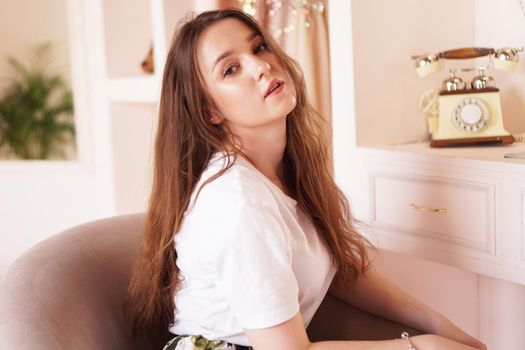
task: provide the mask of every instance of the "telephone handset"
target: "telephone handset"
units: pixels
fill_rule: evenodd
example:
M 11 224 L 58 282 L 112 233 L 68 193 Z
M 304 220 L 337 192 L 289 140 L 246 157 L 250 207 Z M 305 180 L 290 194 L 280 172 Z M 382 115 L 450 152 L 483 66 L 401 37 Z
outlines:
M 489 61 L 488 65 L 472 68 L 453 68 L 449 69 L 450 76 L 442 82 L 442 87 L 437 96 L 438 114 L 429 118 L 429 130 L 431 134 L 430 147 L 439 147 L 486 143 L 495 143 L 508 144 L 514 142 L 514 137 L 504 128 L 500 101 L 499 90 L 496 86 L 493 78 L 484 73 L 492 64 L 496 69 L 509 70 L 515 69 L 519 61 L 519 52 L 523 51 L 523 48 L 505 48 L 498 50 L 491 48 L 470 47 L 444 51 L 436 54 L 426 54 L 411 57 L 416 61 L 416 72 L 421 77 L 425 77 L 441 70 L 445 60 L 455 60 L 474 59 L 487 56 Z M 477 69 L 477 75 L 468 83 L 458 76 L 458 72 L 471 71 Z

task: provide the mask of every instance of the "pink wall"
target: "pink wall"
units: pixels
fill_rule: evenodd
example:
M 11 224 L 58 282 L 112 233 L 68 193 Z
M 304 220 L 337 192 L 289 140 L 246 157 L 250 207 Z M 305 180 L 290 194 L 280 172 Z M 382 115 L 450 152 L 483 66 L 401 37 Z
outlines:
M 2 0 L 0 10 L 0 90 L 8 82 L 7 77 L 11 77 L 10 69 L 5 59 L 6 55 L 12 55 L 24 61 L 31 53 L 30 49 L 35 45 L 44 41 L 52 41 L 55 49 L 55 62 L 65 74 L 69 75 L 69 51 L 68 38 L 69 32 L 67 22 L 67 0 L 49 0 L 45 1 L 33 0 Z
M 380 259 L 376 261 L 378 269 L 394 281 L 402 288 L 411 294 L 417 297 L 453 321 L 464 330 L 474 335 L 478 335 L 478 324 L 479 316 L 478 303 L 478 278 L 477 274 L 425 260 L 404 256 L 397 253 L 382 250 Z
M 489 0 L 478 0 L 476 3 L 476 44 L 479 46 L 485 46 L 498 48 L 508 46 L 513 47 L 520 46 L 525 47 L 525 15 L 521 9 L 519 0 L 500 0 L 496 2 Z M 521 61 L 515 72 L 509 72 L 492 70 L 492 75 L 496 80 L 497 85 L 500 89 L 504 122 L 506 127 L 510 132 L 517 133 L 525 132 L 525 52 L 522 52 L 520 56 Z
M 360 145 L 384 145 L 427 140 L 426 120 L 418 108 L 419 97 L 425 90 L 439 88 L 442 80 L 447 77 L 445 72 L 423 79 L 418 78 L 413 68 L 412 55 L 427 52 L 435 52 L 455 47 L 472 46 L 475 40 L 475 21 L 474 0 L 460 1 L 451 0 L 433 1 L 409 0 L 397 1 L 380 0 L 352 1 L 352 28 L 353 32 L 356 116 L 358 133 L 356 142 Z
M 151 33 L 150 8 L 149 1 L 145 1 L 135 2 L 131 7 L 127 0 L 113 0 L 111 1 L 103 1 L 105 45 L 107 64 L 107 73 L 110 78 L 137 76 L 145 75 L 141 69 L 141 63 L 149 50 L 152 38 Z

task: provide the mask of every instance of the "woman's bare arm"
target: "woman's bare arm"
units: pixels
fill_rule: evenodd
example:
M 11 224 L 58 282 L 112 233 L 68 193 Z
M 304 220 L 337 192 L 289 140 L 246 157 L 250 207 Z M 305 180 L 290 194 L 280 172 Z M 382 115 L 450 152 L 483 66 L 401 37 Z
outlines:
M 249 339 L 254 350 L 405 350 L 409 349 L 409 345 L 405 340 L 399 339 L 376 341 L 324 341 L 312 343 L 308 339 L 300 312 L 291 319 L 285 322 L 275 326 L 263 329 L 246 329 L 245 331 Z M 434 335 L 420 335 L 411 337 L 411 342 L 417 350 L 475 350 L 475 348 L 462 344 Z
M 329 289 L 329 293 L 346 303 L 368 312 L 406 325 L 422 331 L 426 333 L 435 333 L 436 326 L 444 317 L 428 306 L 410 295 L 404 291 L 388 279 L 377 272 L 371 267 L 365 274 L 360 276 L 356 282 L 352 283 L 339 283 L 340 275 L 336 275 Z
M 349 304 L 373 314 L 390 319 L 425 332 L 435 334 L 473 347 L 477 349 L 486 349 L 485 345 L 460 329 L 444 316 L 404 291 L 388 279 L 371 268 L 354 283 L 342 283 L 336 287 L 338 276 L 337 274 L 329 290 L 330 294 Z

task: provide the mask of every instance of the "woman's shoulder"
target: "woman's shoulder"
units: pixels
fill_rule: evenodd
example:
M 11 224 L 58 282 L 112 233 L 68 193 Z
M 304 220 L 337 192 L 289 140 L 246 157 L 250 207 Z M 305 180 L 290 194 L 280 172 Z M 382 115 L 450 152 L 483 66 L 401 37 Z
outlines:
M 189 207 L 185 214 L 183 227 L 176 237 L 176 241 L 180 247 L 189 242 L 200 242 L 199 245 L 210 254 L 220 251 L 220 247 L 224 246 L 243 237 L 245 239 L 256 239 L 261 231 L 281 232 L 283 225 L 279 207 L 275 195 L 258 173 L 248 165 L 237 159 L 223 174 L 209 182 L 206 182 L 223 169 L 224 165 L 210 164 L 204 173 L 195 191 Z
M 275 194 L 263 176 L 242 158 L 238 156 L 233 162 L 231 166 L 224 171 L 221 175 L 215 178 L 213 177 L 226 168 L 227 162 L 219 158 L 213 158 L 208 167 L 203 174 L 196 188 L 195 204 L 208 203 L 221 206 L 232 205 L 263 206 L 275 207 Z

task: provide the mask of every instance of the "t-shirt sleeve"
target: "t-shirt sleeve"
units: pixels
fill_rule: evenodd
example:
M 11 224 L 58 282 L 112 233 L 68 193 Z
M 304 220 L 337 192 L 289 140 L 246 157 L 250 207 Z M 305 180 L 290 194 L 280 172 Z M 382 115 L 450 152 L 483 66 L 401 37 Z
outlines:
M 281 323 L 291 318 L 299 311 L 298 286 L 296 278 L 292 268 L 292 249 L 286 227 L 277 210 L 261 205 L 241 203 L 227 209 L 217 224 L 216 233 L 222 239 L 212 258 L 216 273 L 218 289 L 224 296 L 241 326 L 246 329 L 257 329 L 270 327 Z

